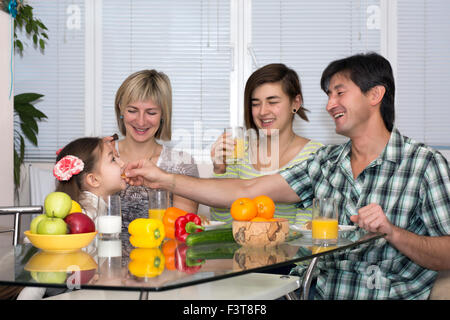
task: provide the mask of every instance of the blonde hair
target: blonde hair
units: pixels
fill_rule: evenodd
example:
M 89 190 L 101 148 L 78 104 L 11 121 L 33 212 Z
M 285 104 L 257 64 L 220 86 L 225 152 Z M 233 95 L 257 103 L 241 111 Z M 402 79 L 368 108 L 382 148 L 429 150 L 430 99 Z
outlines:
M 155 135 L 155 138 L 166 141 L 171 140 L 171 126 L 172 104 L 172 92 L 170 80 L 166 74 L 152 70 L 142 70 L 132 74 L 126 78 L 117 91 L 115 99 L 115 110 L 118 127 L 122 134 L 126 136 L 126 129 L 123 120 L 121 116 L 125 107 L 134 102 L 141 102 L 150 100 L 161 108 L 162 112 L 160 125 L 158 130 Z

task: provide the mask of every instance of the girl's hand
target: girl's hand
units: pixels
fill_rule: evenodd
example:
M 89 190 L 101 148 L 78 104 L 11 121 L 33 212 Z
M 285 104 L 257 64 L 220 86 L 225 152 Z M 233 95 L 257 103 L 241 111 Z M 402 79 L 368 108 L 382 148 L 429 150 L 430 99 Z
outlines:
M 230 134 L 223 133 L 215 142 L 212 146 L 211 151 L 211 158 L 213 163 L 213 167 L 214 173 L 218 174 L 222 174 L 226 172 L 226 165 L 225 158 L 233 156 L 234 148 L 234 139 L 230 138 Z

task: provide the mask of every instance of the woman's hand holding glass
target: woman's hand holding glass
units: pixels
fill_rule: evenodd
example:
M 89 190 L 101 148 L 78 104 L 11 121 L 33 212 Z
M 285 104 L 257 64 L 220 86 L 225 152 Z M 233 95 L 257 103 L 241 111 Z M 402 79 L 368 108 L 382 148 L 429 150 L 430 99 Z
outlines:
M 213 167 L 214 173 L 218 174 L 222 174 L 226 172 L 226 158 L 232 157 L 234 153 L 235 143 L 234 137 L 232 138 L 230 133 L 223 133 L 215 142 L 212 146 L 211 151 L 211 158 L 213 163 Z

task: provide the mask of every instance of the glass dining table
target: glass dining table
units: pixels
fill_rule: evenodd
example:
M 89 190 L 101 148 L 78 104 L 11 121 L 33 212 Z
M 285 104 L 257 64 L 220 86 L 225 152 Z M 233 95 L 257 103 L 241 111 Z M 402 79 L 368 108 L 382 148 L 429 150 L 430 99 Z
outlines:
M 376 241 L 385 235 L 376 233 L 368 233 L 361 229 L 340 232 L 338 244 L 322 248 L 313 245 L 310 232 L 295 231 L 291 229 L 287 241 L 275 247 L 259 248 L 241 246 L 233 242 L 194 246 L 190 247 L 172 240 L 166 240 L 159 248 L 134 248 L 129 241 L 129 234 L 121 234 L 120 238 L 104 240 L 96 237 L 87 248 L 73 252 L 60 253 L 43 251 L 34 247 L 29 243 L 0 248 L 0 285 L 34 286 L 51 288 L 138 291 L 140 299 L 148 299 L 148 292 L 171 290 L 251 273 L 266 272 L 294 264 L 302 264 L 307 269 L 302 280 L 301 299 L 307 299 L 310 284 L 317 261 L 323 256 L 338 253 L 345 250 L 352 250 L 360 246 Z

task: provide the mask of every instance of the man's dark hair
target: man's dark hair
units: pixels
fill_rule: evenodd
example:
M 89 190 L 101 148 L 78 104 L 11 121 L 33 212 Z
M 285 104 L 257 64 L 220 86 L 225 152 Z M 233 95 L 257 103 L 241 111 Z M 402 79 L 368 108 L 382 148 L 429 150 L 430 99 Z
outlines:
M 321 79 L 321 87 L 324 92 L 328 94 L 330 80 L 335 74 L 340 73 L 350 78 L 360 89 L 364 94 L 377 85 L 382 85 L 386 91 L 382 100 L 380 108 L 380 112 L 388 132 L 392 131 L 395 119 L 395 111 L 394 107 L 395 93 L 395 83 L 391 66 L 388 60 L 376 53 L 371 52 L 364 54 L 358 54 L 342 59 L 331 62 L 323 72 Z

